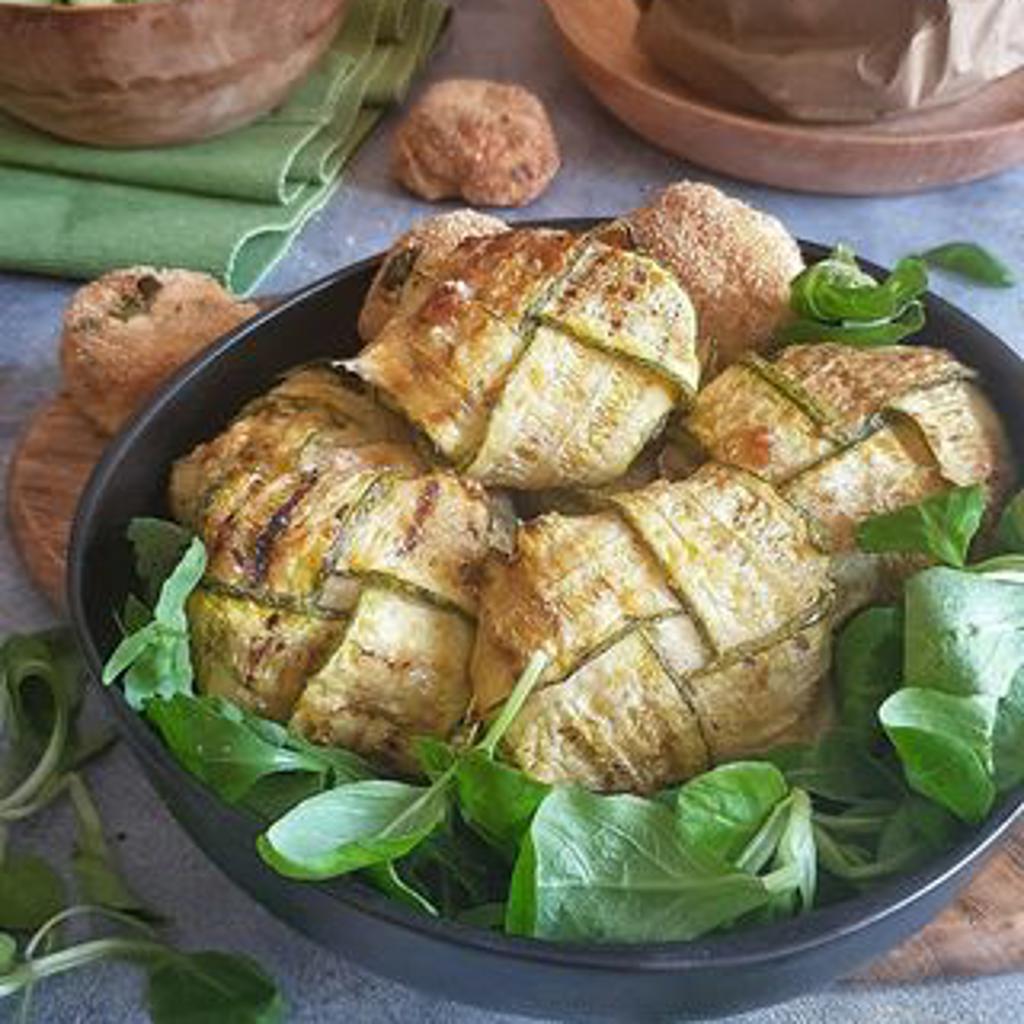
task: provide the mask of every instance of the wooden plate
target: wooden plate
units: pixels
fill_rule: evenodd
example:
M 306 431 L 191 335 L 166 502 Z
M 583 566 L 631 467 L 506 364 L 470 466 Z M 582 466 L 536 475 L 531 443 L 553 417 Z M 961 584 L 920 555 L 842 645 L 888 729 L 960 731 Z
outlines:
M 1024 162 L 1024 70 L 1008 76 L 961 103 L 870 125 L 810 125 L 768 120 L 715 107 L 687 92 L 684 85 L 653 65 L 633 42 L 638 10 L 632 0 L 546 0 L 562 44 L 574 70 L 601 103 L 644 138 L 686 160 L 732 176 L 782 188 L 813 192 L 862 195 L 912 192 L 984 177 Z

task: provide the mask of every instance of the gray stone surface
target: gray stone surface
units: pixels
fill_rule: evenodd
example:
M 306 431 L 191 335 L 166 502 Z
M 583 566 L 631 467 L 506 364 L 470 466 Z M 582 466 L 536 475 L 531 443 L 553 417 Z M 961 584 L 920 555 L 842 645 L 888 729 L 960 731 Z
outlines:
M 314 946 L 279 923 L 220 874 L 169 817 L 125 750 L 117 750 L 92 772 L 94 787 L 129 877 L 153 904 L 175 916 L 175 937 L 185 946 L 244 950 L 258 957 L 283 982 L 296 1022 L 491 1024 L 513 1020 L 437 1001 L 372 976 Z M 718 180 L 658 151 L 627 132 L 591 100 L 565 69 L 541 5 L 515 0 L 468 0 L 459 6 L 452 37 L 427 77 L 479 75 L 523 81 L 546 100 L 563 147 L 564 168 L 548 193 L 519 217 L 607 214 L 633 206 L 649 191 L 682 176 Z M 940 241 L 966 237 L 985 243 L 1024 271 L 1024 170 L 977 184 L 916 196 L 884 199 L 830 198 L 791 194 L 734 182 L 719 182 L 732 192 L 780 216 L 800 236 L 827 241 L 849 239 L 864 256 L 883 262 Z M 266 291 L 288 290 L 380 248 L 427 209 L 394 186 L 387 172 L 387 145 L 394 117 L 383 125 L 352 166 L 344 187 L 265 283 Z M 774 1009 L 732 1019 L 737 1024 L 839 1024 L 875 1020 L 896 1024 L 1004 1023 L 1016 1019 L 1024 1002 L 1024 974 L 983 980 L 893 988 L 840 986 Z M 0 275 L 0 464 L 5 463 L 20 424 L 37 403 L 52 392 L 57 380 L 55 341 L 61 308 L 73 286 L 64 282 Z M 128 1024 L 145 1020 L 136 974 L 126 968 L 106 968 L 55 981 L 39 992 L 33 1019 L 43 1024 Z M 0 527 L 0 631 L 35 628 L 51 622 L 53 614 L 32 589 L 18 564 L 6 528 Z M 934 286 L 1022 350 L 1022 289 L 1002 292 L 964 287 L 937 275 Z M 17 842 L 53 851 L 66 850 L 70 841 L 67 808 L 58 808 L 19 832 Z M 10 1004 L 0 1004 L 0 1021 L 14 1015 Z

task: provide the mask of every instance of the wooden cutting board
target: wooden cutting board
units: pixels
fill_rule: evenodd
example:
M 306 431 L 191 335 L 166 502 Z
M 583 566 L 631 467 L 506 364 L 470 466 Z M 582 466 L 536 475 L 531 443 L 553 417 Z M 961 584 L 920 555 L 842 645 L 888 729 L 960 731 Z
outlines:
M 64 607 L 64 558 L 77 499 L 106 442 L 77 410 L 68 397 L 61 395 L 39 409 L 27 425 L 10 462 L 7 483 L 8 514 L 15 542 L 31 578 L 59 609 Z M 924 930 L 855 977 L 857 981 L 908 982 L 932 977 L 988 974 L 1024 969 L 1024 826 L 1019 826 L 957 900 Z

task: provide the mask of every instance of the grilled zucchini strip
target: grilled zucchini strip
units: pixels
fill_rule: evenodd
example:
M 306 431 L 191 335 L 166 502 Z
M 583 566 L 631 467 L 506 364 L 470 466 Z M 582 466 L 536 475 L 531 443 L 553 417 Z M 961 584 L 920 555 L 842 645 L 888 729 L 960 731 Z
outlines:
M 475 713 L 494 713 L 532 649 L 543 648 L 552 656 L 549 668 L 505 738 L 506 754 L 524 770 L 550 781 L 578 781 L 598 789 L 648 791 L 684 778 L 741 749 L 743 736 L 757 749 L 806 721 L 828 667 L 828 625 L 822 622 L 831 604 L 827 558 L 812 545 L 807 521 L 764 483 L 734 468 L 710 465 L 679 483 L 656 482 L 648 487 L 608 498 L 608 509 L 588 516 L 547 515 L 521 528 L 514 558 L 490 562 L 481 598 L 481 619 L 472 666 Z
M 443 457 L 485 483 L 529 489 L 570 485 L 599 486 L 621 475 L 664 422 L 672 406 L 695 391 L 699 374 L 694 341 L 696 330 L 692 304 L 671 276 L 652 260 L 567 234 L 533 229 L 468 240 L 433 274 L 437 276 L 412 290 L 377 339 L 349 364 L 428 435 Z

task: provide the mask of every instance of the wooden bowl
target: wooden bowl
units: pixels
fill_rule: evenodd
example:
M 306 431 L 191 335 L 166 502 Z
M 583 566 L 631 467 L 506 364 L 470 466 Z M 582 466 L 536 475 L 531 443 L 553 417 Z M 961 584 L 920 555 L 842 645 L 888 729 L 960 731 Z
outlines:
M 654 144 L 693 163 L 741 179 L 786 189 L 831 194 L 864 195 L 912 192 L 982 178 L 1024 162 L 1024 70 L 1009 75 L 959 103 L 863 125 L 841 125 L 785 122 L 723 109 L 688 91 L 685 85 L 653 64 L 634 42 L 639 10 L 633 0 L 603 0 L 598 17 L 592 0 L 546 0 L 569 64 L 594 96 L 629 127 Z
M 149 3 L 102 6 L 58 6 L 0 5 L 0 108 L 34 126 L 74 141 L 113 147 L 144 146 L 189 142 L 224 132 L 255 119 L 282 101 L 291 87 L 311 69 L 328 48 L 342 22 L 348 0 L 159 0 Z

